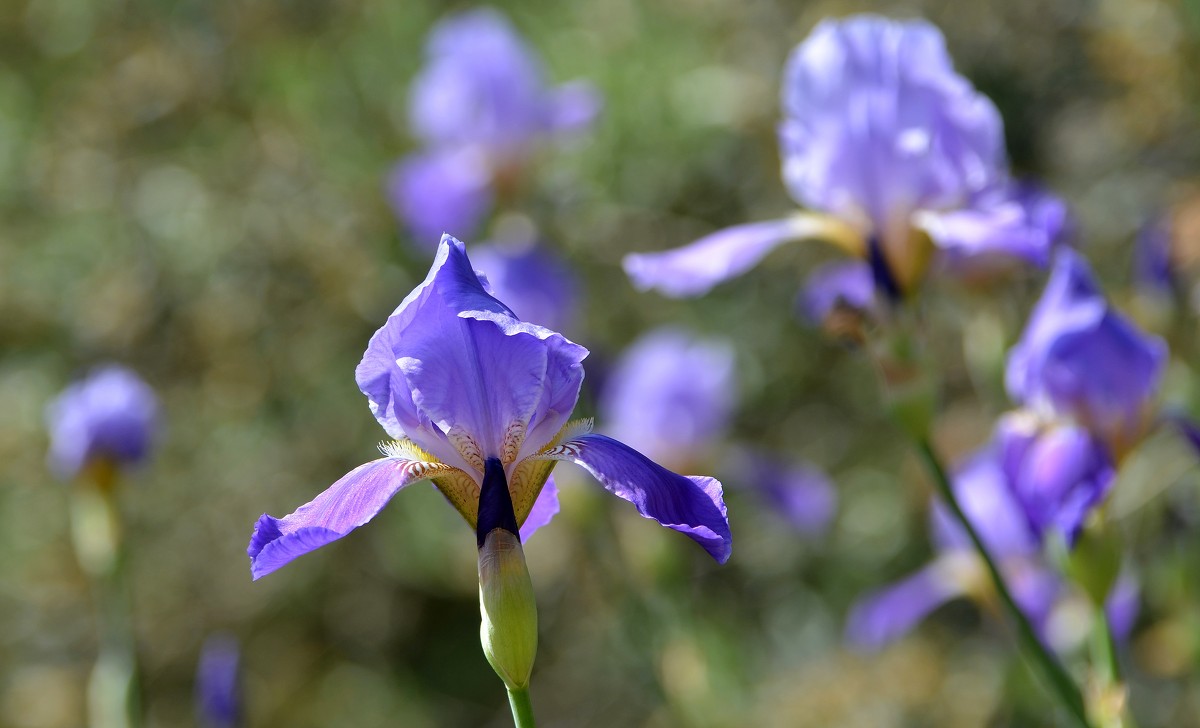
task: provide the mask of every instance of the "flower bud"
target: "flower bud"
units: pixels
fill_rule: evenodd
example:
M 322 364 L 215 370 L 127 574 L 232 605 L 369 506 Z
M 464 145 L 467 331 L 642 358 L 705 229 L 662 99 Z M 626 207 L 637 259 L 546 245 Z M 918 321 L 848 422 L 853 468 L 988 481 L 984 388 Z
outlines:
M 479 579 L 481 618 L 481 642 L 487 659 L 510 691 L 528 687 L 537 647 L 537 619 L 535 599 L 519 536 L 503 528 L 495 528 L 487 534 L 479 551 Z

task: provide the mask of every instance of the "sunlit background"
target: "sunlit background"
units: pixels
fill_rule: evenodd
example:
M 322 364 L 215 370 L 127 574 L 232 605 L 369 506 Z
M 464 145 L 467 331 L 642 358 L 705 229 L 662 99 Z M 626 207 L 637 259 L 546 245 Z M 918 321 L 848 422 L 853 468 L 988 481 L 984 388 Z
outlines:
M 373 454 L 383 435 L 352 375 L 371 334 L 429 268 L 431 241 L 412 241 L 386 203 L 383 180 L 396 160 L 417 146 L 407 127 L 407 93 L 431 25 L 468 4 L 405 0 L 120 1 L 16 0 L 0 11 L 0 726 L 68 728 L 85 724 L 85 687 L 96 649 L 93 599 L 69 541 L 68 486 L 47 471 L 44 407 L 65 385 L 95 364 L 116 360 L 138 371 L 160 395 L 165 425 L 155 456 L 122 485 L 146 726 L 194 726 L 192 685 L 202 642 L 214 632 L 231 632 L 241 643 L 248 726 L 503 726 L 511 724 L 502 688 L 479 649 L 475 545 L 470 530 L 432 487 L 405 491 L 369 527 L 256 583 L 244 550 L 258 515 L 288 513 Z M 664 323 L 734 344 L 738 392 L 726 441 L 677 466 L 724 480 L 735 549 L 723 568 L 685 539 L 642 518 L 576 469 L 557 469 L 563 512 L 527 545 L 542 633 L 531 695 L 544 726 L 1049 726 L 1046 696 L 1020 659 L 1004 622 L 964 601 L 943 608 L 907 638 L 875 655 L 844 648 L 844 621 L 852 601 L 928 561 L 928 481 L 883 407 L 868 359 L 805 323 L 796 313 L 796 289 L 808 270 L 837 253 L 820 245 L 785 247 L 752 273 L 693 301 L 635 292 L 619 265 L 624 253 L 675 247 L 728 224 L 778 217 L 794 208 L 778 176 L 778 86 L 786 54 L 823 17 L 870 10 L 894 17 L 924 16 L 942 28 L 958 68 L 1001 108 L 1013 166 L 1065 196 L 1077 220 L 1077 238 L 1113 298 L 1145 326 L 1170 338 L 1174 359 L 1163 398 L 1182 408 L 1196 401 L 1197 295 L 1185 294 L 1173 309 L 1137 299 L 1131 286 L 1132 245 L 1139 228 L 1157 215 L 1172 219 L 1189 287 L 1200 255 L 1200 135 L 1197 131 L 1200 14 L 1164 0 L 995 0 L 988 3 L 543 0 L 496 4 L 541 55 L 552 80 L 589 79 L 603 93 L 604 109 L 590 131 L 542 148 L 517 209 L 571 265 L 580 284 L 577 315 L 563 332 L 592 350 L 580 414 L 596 415 L 601 384 L 626 345 Z M 1200 725 L 1200 560 L 1200 483 L 1186 445 L 1165 432 L 1148 441 L 1123 473 L 1112 507 L 1142 582 L 1142 611 L 1128 647 L 1135 713 L 1142 727 Z M 938 279 L 922 301 L 944 375 L 938 430 L 941 449 L 957 456 L 981 444 L 1005 402 L 1001 367 L 1045 276 L 1033 270 L 985 291 Z M 756 492 L 736 455 L 748 447 L 827 471 L 840 501 L 826 533 L 801 535 Z

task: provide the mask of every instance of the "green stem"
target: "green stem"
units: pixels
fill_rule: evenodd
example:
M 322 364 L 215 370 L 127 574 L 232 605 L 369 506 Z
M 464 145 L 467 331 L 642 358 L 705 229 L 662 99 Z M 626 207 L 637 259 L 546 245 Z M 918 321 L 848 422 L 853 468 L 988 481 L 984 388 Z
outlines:
M 508 689 L 508 696 L 516 728 L 536 728 L 528 688 Z
M 1122 684 L 1122 673 L 1119 662 L 1115 641 L 1105 609 L 1101 606 L 1096 608 L 1096 617 L 1091 640 L 1091 656 L 1096 676 L 1099 682 L 1099 694 L 1104 713 L 1101 721 L 1103 728 L 1137 728 L 1125 697 L 1116 702 L 1105 706 L 1104 698 L 1119 695 L 1126 689 Z
M 933 476 L 938 492 L 967 534 L 986 566 L 995 588 L 1011 618 L 1015 622 L 1020 639 L 1028 653 L 1032 655 L 1041 668 L 1057 696 L 1081 728 L 1091 728 L 1082 694 L 1069 674 L 1038 638 L 1031 624 L 1012 596 L 1000 571 L 975 528 L 962 509 L 953 491 L 947 472 L 927 438 L 917 437 L 917 444 L 924 461 Z

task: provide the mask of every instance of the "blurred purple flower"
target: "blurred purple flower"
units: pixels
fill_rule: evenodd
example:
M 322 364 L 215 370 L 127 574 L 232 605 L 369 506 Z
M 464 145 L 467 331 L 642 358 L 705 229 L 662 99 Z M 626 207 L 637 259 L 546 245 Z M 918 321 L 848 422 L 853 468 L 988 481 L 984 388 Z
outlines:
M 567 423 L 579 396 L 587 350 L 551 330 L 519 320 L 507 306 L 488 294 L 466 255 L 464 244 L 446 235 L 425 281 L 409 295 L 371 339 L 355 377 L 379 423 L 396 440 L 380 446 L 385 456 L 354 469 L 311 502 L 281 520 L 265 514 L 259 519 L 247 550 L 256 579 L 313 550 L 342 537 L 372 519 L 400 489 L 418 481 L 431 480 L 483 539 L 486 494 L 501 493 L 518 526 L 529 522 L 540 495 L 554 494 L 543 487 L 557 460 L 571 461 L 593 474 L 609 492 L 633 503 L 641 514 L 692 538 L 720 563 L 728 559 L 731 539 L 720 482 L 710 477 L 676 475 L 620 442 L 591 432 L 590 421 Z
M 603 423 L 620 439 L 637 442 L 649 456 L 677 467 L 685 467 L 703 459 L 727 432 L 737 397 L 736 359 L 732 346 L 723 340 L 698 337 L 674 328 L 661 328 L 644 335 L 628 347 L 607 377 L 598 407 Z
M 788 465 L 760 452 L 742 452 L 736 459 L 737 471 L 768 508 L 777 514 L 800 535 L 821 536 L 830 525 L 837 507 L 837 493 L 833 484 L 825 473 L 811 465 Z
M 494 297 L 505 302 L 517 316 L 523 320 L 540 322 L 545 327 L 558 331 L 570 329 L 575 315 L 577 301 L 578 281 L 564 261 L 549 248 L 538 243 L 531 238 L 515 240 L 505 239 L 473 248 L 472 258 L 475 268 L 485 276 Z
M 1046 442 L 1009 443 L 1014 434 L 1000 427 L 994 440 L 969 458 L 957 472 L 952 486 L 963 510 L 1001 570 L 1014 597 L 1042 638 L 1056 645 L 1058 636 L 1050 633 L 1052 612 L 1070 595 L 1061 576 L 1046 563 L 1042 555 L 1043 540 L 1049 528 L 1075 527 L 1076 504 L 1087 499 L 1076 497 L 1089 481 L 1101 494 L 1089 493 L 1090 498 L 1101 498 L 1113 475 L 1076 478 L 1070 474 L 1080 460 L 1056 457 L 1061 453 L 1060 433 L 1052 433 L 1048 454 L 1032 452 Z M 853 645 L 874 650 L 904 635 L 932 611 L 954 598 L 966 596 L 982 600 L 991 599 L 991 584 L 964 530 L 944 504 L 936 501 L 931 513 L 931 528 L 939 556 L 920 571 L 857 602 L 847 622 L 847 638 Z M 1108 607 L 1114 618 L 1114 631 L 1123 635 L 1136 612 L 1137 588 L 1130 576 L 1123 576 L 1108 597 Z
M 158 423 L 158 403 L 152 390 L 132 371 L 116 365 L 108 365 L 91 371 L 85 378 L 70 385 L 47 407 L 46 420 L 51 439 L 48 462 L 54 473 L 64 479 L 76 476 L 92 462 L 103 461 L 114 466 L 131 466 L 141 463 L 149 453 Z
M 519 172 L 539 139 L 584 128 L 596 117 L 600 107 L 599 95 L 589 84 L 577 82 L 551 87 L 540 62 L 501 13 L 490 9 L 475 9 L 444 20 L 431 31 L 426 48 L 426 63 L 410 87 L 409 112 L 411 130 L 428 148 L 400 162 L 389 179 L 388 194 L 393 207 L 419 241 L 433 243 L 443 231 L 465 236 L 474 234 L 490 208 L 497 184 Z
M 915 288 L 933 253 L 927 241 L 957 256 L 1007 256 L 1043 264 L 1058 232 L 1053 217 L 1026 200 L 1021 189 L 1009 181 L 1001 118 L 993 104 L 954 70 L 940 32 L 925 20 L 894 21 L 869 14 L 821 22 L 793 52 L 786 66 L 782 97 L 783 117 L 779 130 L 784 180 L 794 200 L 813 211 L 782 220 L 740 226 L 718 232 L 683 248 L 663 253 L 629 255 L 625 261 L 626 271 L 640 289 L 656 288 L 670 296 L 700 295 L 720 282 L 747 271 L 781 243 L 806 238 L 828 239 L 871 263 L 876 285 L 894 298 Z
M 195 693 L 197 714 L 200 725 L 212 728 L 235 728 L 240 725 L 242 712 L 240 688 L 240 651 L 236 639 L 228 635 L 216 635 L 207 639 L 203 645 L 196 677 Z
M 867 312 L 875 305 L 875 287 L 870 266 L 862 261 L 834 261 L 820 266 L 812 271 L 805 283 L 801 301 L 804 314 L 812 322 L 819 325 L 827 321 L 832 315 L 847 309 L 856 312 Z
M 1142 438 L 1154 421 L 1154 402 L 1167 361 L 1167 345 L 1157 337 L 1143 333 L 1111 307 L 1096 284 L 1085 260 L 1076 251 L 1060 250 L 1048 284 L 1027 325 L 1021 340 L 1010 352 L 1006 373 L 1006 385 L 1013 400 L 1047 418 L 1061 418 L 1082 424 L 1106 443 L 1117 461 Z

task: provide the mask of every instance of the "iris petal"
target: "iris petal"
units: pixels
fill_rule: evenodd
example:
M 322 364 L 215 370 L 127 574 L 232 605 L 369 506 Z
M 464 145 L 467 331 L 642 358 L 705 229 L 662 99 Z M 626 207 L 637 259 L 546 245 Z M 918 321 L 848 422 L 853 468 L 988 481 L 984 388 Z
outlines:
M 281 519 L 265 514 L 258 520 L 247 551 L 251 559 L 251 571 L 255 580 L 278 569 L 296 558 L 342 537 L 372 519 L 401 488 L 451 470 L 448 465 L 398 457 L 386 457 L 359 466 L 340 479 L 310 502 Z
M 963 585 L 946 578 L 945 570 L 935 562 L 917 572 L 864 598 L 853 607 L 847 622 L 846 635 L 850 643 L 863 649 L 873 650 L 881 648 L 905 635 L 934 610 L 964 592 Z
M 387 181 L 387 197 L 396 214 L 404 223 L 417 242 L 426 249 L 432 249 L 444 231 L 467 237 L 475 233 L 492 204 L 491 174 L 481 154 L 469 149 L 452 149 L 413 154 L 400 161 L 393 169 Z
M 856 253 L 861 253 L 862 241 L 844 224 L 822 215 L 796 215 L 788 218 L 736 226 L 715 232 L 681 248 L 658 253 L 629 254 L 624 260 L 625 271 L 639 289 L 646 290 L 653 288 L 666 296 L 685 297 L 702 295 L 719 283 L 747 272 L 783 243 L 809 238 L 827 239 Z
M 611 493 L 632 503 L 642 516 L 655 520 L 666 527 L 683 533 L 698 543 L 720 564 L 728 560 L 731 550 L 731 536 L 720 482 L 710 477 L 678 475 L 660 466 L 626 445 L 603 435 L 586 434 L 565 441 L 547 450 L 541 457 L 572 462 L 588 471 Z
M 554 481 L 553 476 L 549 476 L 541 490 L 531 510 L 520 527 L 521 542 L 527 542 L 533 533 L 543 526 L 548 525 L 560 509 L 558 495 L 558 490 Z M 522 520 L 519 513 L 517 513 L 518 521 Z

